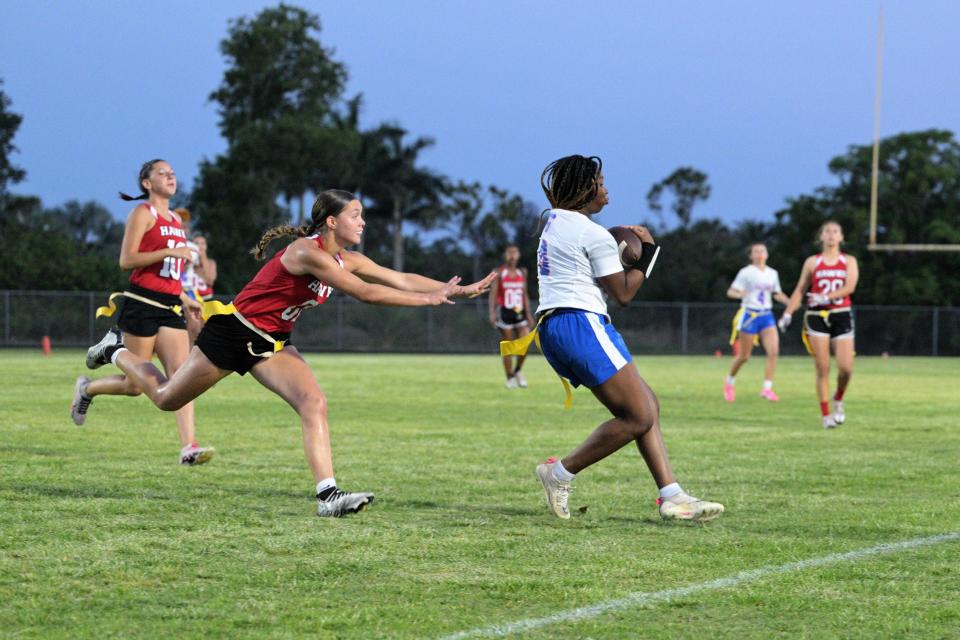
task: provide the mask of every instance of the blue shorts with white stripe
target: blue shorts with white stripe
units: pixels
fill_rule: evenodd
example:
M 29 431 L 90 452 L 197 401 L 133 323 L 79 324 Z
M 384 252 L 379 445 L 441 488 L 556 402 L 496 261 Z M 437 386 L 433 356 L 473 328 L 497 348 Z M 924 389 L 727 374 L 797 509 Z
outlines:
M 605 382 L 633 360 L 621 336 L 606 317 L 597 313 L 574 309 L 562 309 L 556 311 L 543 321 L 539 329 L 539 340 L 541 351 L 549 363 L 559 375 L 569 380 L 574 387 L 582 385 L 593 388 Z

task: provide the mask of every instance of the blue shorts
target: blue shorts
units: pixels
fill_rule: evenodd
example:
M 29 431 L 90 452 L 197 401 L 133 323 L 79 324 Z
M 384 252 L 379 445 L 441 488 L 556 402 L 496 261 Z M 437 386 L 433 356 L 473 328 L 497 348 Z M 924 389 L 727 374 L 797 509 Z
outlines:
M 621 336 L 606 317 L 596 313 L 573 309 L 563 309 L 553 313 L 541 323 L 539 330 L 539 340 L 541 351 L 554 370 L 561 376 L 569 380 L 574 387 L 583 385 L 591 389 L 607 381 L 621 369 L 633 360 Z
M 771 310 L 749 309 L 744 310 L 738 330 L 743 334 L 754 335 L 758 334 L 765 329 L 776 326 L 776 322 L 773 314 Z

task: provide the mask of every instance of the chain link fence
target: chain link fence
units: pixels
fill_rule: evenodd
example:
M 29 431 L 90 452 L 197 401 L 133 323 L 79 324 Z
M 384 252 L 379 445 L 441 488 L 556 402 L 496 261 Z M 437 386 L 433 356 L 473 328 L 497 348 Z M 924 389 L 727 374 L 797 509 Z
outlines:
M 297 323 L 292 342 L 304 351 L 367 352 L 496 353 L 499 334 L 488 322 L 487 299 L 458 300 L 456 305 L 422 308 L 397 308 L 366 305 L 345 296 L 335 296 L 323 306 L 304 313 Z M 738 307 L 736 303 L 674 303 L 638 301 L 623 309 L 611 304 L 610 311 L 614 323 L 634 354 L 712 354 L 719 349 L 727 352 L 732 317 Z M 1 347 L 36 347 L 46 335 L 56 347 L 85 347 L 96 342 L 115 319 L 94 319 L 95 308 L 106 303 L 108 292 L 0 291 Z M 855 306 L 857 354 L 880 355 L 960 356 L 960 307 L 876 306 Z M 800 313 L 781 342 L 782 354 L 804 353 L 800 338 Z

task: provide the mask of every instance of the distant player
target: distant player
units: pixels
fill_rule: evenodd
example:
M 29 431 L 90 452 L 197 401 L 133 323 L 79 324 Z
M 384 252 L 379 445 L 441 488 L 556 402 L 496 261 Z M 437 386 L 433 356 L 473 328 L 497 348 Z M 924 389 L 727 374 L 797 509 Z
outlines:
M 484 294 L 495 274 L 469 286 L 460 286 L 456 277 L 444 283 L 420 275 L 394 271 L 346 248 L 359 243 L 365 226 L 361 204 L 349 191 L 327 190 L 317 196 L 310 221 L 302 227 L 283 225 L 267 230 L 252 253 L 262 261 L 265 249 L 272 239 L 291 235 L 297 238 L 267 261 L 253 279 L 246 284 L 230 305 L 222 306 L 206 322 L 185 364 L 170 376 L 164 376 L 146 358 L 126 348 L 127 336 L 113 330 L 88 350 L 88 366 L 94 368 L 113 362 L 162 410 L 178 410 L 235 371 L 241 375 L 249 372 L 259 383 L 285 400 L 300 415 L 304 452 L 316 483 L 317 515 L 329 518 L 357 512 L 373 501 L 373 493 L 342 491 L 334 478 L 326 398 L 310 368 L 289 338 L 300 313 L 324 303 L 335 289 L 369 304 L 415 307 L 452 303 L 449 298 Z
M 123 293 L 122 307 L 117 322 L 130 352 L 147 361 L 156 353 L 168 376 L 173 375 L 187 358 L 190 347 L 184 316 L 199 319 L 201 305 L 183 292 L 181 277 L 184 263 L 190 259 L 191 253 L 186 244 L 187 237 L 179 216 L 169 209 L 169 200 L 177 191 L 177 181 L 172 167 L 165 160 L 157 159 L 144 163 L 139 174 L 140 195 L 135 197 L 121 193 L 120 198 L 127 201 L 144 200 L 128 216 L 121 248 L 120 267 L 132 270 L 129 287 Z M 92 399 L 100 395 L 118 395 L 135 396 L 141 394 L 141 388 L 125 376 L 117 375 L 93 380 L 83 375 L 77 379 L 71 410 L 71 418 L 77 426 L 84 424 Z M 199 465 L 210 460 L 214 452 L 213 448 L 200 447 L 195 440 L 194 408 L 192 403 L 184 403 L 175 414 L 181 446 L 179 462 L 185 465 Z M 113 302 L 104 315 L 111 316 L 114 310 Z
M 751 264 L 741 269 L 727 292 L 728 297 L 741 300 L 741 307 L 735 318 L 732 339 L 739 346 L 724 385 L 724 399 L 732 403 L 735 399 L 735 377 L 742 366 L 749 359 L 757 339 L 762 343 L 767 356 L 763 386 L 760 395 L 768 401 L 775 402 L 779 399 L 773 389 L 773 379 L 779 351 L 779 337 L 771 308 L 773 299 L 786 306 L 790 299 L 782 292 L 777 271 L 767 265 L 768 251 L 764 243 L 753 243 L 748 250 Z
M 785 331 L 792 319 L 792 313 L 798 309 L 805 293 L 807 306 L 804 316 L 804 340 L 815 359 L 817 391 L 824 428 L 833 428 L 845 422 L 844 395 L 851 378 L 854 359 L 854 322 L 851 297 L 857 286 L 859 275 L 858 263 L 855 257 L 841 252 L 843 233 L 839 223 L 830 219 L 821 226 L 818 236 L 822 249 L 821 253 L 808 257 L 804 262 L 798 283 L 778 324 Z M 831 346 L 837 365 L 838 371 L 832 411 L 830 407 L 829 380 Z
M 518 266 L 520 253 L 518 245 L 507 245 L 504 255 L 504 264 L 496 270 L 496 276 L 492 283 L 489 299 L 490 322 L 498 329 L 503 340 L 510 340 L 527 335 L 533 325 L 533 321 L 528 294 L 526 269 Z M 520 371 L 526 355 L 509 356 L 502 357 L 506 380 L 506 388 L 525 388 L 529 385 Z
M 580 445 L 560 460 L 550 460 L 535 467 L 550 511 L 559 518 L 569 519 L 568 499 L 575 475 L 629 444 L 635 442 L 659 490 L 659 513 L 664 519 L 709 520 L 721 515 L 724 506 L 687 495 L 676 481 L 661 434 L 659 401 L 638 371 L 623 340 L 611 323 L 605 297 L 610 296 L 625 306 L 637 293 L 658 250 L 649 231 L 641 226 L 630 227 L 645 244 L 640 264 L 624 271 L 616 243 L 609 232 L 590 218 L 606 206 L 608 199 L 600 158 L 572 155 L 553 162 L 542 172 L 541 185 L 550 205 L 538 246 L 539 322 L 537 329 L 542 353 L 555 371 L 574 386 L 585 385 L 613 416 L 598 426 Z

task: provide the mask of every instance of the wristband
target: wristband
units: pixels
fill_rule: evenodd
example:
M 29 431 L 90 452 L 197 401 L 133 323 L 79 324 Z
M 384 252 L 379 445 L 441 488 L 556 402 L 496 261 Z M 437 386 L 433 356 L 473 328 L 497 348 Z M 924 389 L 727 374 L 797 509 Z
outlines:
M 641 256 L 633 268 L 642 271 L 647 279 L 649 278 L 657 260 L 660 252 L 660 246 L 652 243 L 643 242 Z

